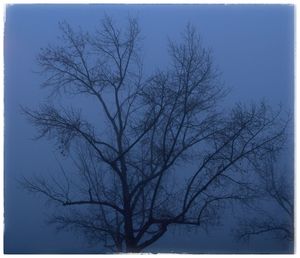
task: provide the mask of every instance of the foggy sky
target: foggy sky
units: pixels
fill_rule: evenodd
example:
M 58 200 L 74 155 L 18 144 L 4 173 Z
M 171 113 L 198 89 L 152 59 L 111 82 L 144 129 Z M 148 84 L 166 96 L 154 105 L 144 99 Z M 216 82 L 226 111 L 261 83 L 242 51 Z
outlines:
M 4 59 L 5 79 L 5 198 L 5 253 L 89 253 L 102 251 L 101 246 L 89 248 L 81 236 L 72 232 L 64 232 L 56 233 L 55 229 L 44 223 L 51 210 L 41 197 L 33 196 L 24 191 L 16 181 L 23 175 L 44 174 L 57 170 L 56 154 L 53 142 L 45 140 L 33 141 L 36 131 L 20 112 L 20 106 L 35 108 L 46 100 L 47 92 L 39 87 L 44 78 L 35 72 L 39 69 L 35 60 L 40 48 L 56 42 L 59 35 L 58 22 L 65 20 L 75 28 L 79 26 L 84 30 L 92 31 L 104 15 L 108 14 L 121 23 L 129 16 L 138 16 L 143 38 L 143 57 L 146 71 L 150 73 L 157 68 L 166 66 L 168 62 L 167 46 L 168 38 L 180 40 L 180 34 L 188 22 L 194 25 L 199 32 L 204 46 L 212 50 L 213 62 L 221 73 L 222 83 L 232 90 L 226 99 L 225 106 L 231 107 L 234 102 L 248 103 L 265 98 L 273 107 L 281 103 L 286 110 L 293 110 L 293 71 L 294 43 L 293 6 L 283 5 L 269 5 L 252 6 L 246 5 L 94 5 L 13 5 L 7 7 L 5 29 L 5 55 Z M 167 234 L 149 249 L 149 251 L 167 251 L 209 253 L 254 252 L 288 252 L 290 246 L 283 241 L 264 235 L 245 243 L 237 243 L 231 235 L 231 226 L 235 223 L 230 214 L 225 214 L 225 223 L 220 227 L 212 229 L 208 235 L 202 231 L 194 232 L 176 231 Z M 288 171 L 292 171 L 292 145 L 286 157 Z

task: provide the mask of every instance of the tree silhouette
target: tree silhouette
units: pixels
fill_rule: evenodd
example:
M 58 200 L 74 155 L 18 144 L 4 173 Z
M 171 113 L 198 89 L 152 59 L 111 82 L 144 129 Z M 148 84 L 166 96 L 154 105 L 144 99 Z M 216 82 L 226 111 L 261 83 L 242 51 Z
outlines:
M 46 104 L 35 110 L 24 108 L 24 112 L 30 121 L 38 130 L 38 137 L 47 137 L 55 142 L 62 155 L 73 160 L 74 168 L 67 170 L 61 165 L 61 176 L 23 178 L 23 184 L 30 191 L 38 193 L 62 206 L 51 220 L 59 229 L 70 228 L 84 233 L 93 243 L 103 241 L 104 245 L 115 252 L 140 252 L 162 237 L 171 225 L 206 227 L 218 219 L 219 212 L 225 202 L 236 201 L 244 202 L 256 196 L 246 180 L 252 170 L 252 161 L 258 157 L 262 158 L 272 151 L 274 155 L 279 152 L 284 141 L 286 124 L 281 118 L 281 112 L 275 112 L 265 103 L 253 104 L 249 106 L 238 104 L 226 113 L 222 101 L 228 92 L 219 81 L 219 76 L 212 63 L 211 53 L 202 46 L 199 36 L 191 25 L 187 26 L 180 43 L 169 42 L 170 65 L 164 70 L 159 70 L 148 76 L 144 75 L 141 57 L 140 30 L 136 19 L 129 19 L 126 29 L 116 26 L 111 17 L 106 17 L 98 30 L 91 34 L 81 31 L 76 32 L 66 23 L 61 23 L 62 39 L 61 45 L 43 48 L 37 58 L 45 79 L 44 86 L 51 89 L 51 96 L 66 95 L 73 99 L 80 96 L 97 105 L 97 110 L 90 110 L 86 113 L 93 118 L 84 119 L 85 115 L 76 106 L 80 103 Z
M 277 208 L 275 213 L 267 209 L 260 206 L 264 204 L 258 203 L 254 206 L 260 216 L 256 214 L 255 218 L 248 217 L 241 220 L 239 230 L 238 228 L 237 235 L 239 239 L 248 239 L 257 235 L 267 234 L 272 235 L 280 239 L 285 239 L 289 241 L 294 241 L 294 213 L 293 190 L 293 186 L 292 177 L 288 178 L 286 174 L 287 168 L 281 168 L 275 161 L 271 156 L 262 160 L 260 160 L 254 165 L 259 176 L 257 193 L 260 192 L 259 197 L 263 202 L 275 203 Z M 276 164 L 276 169 L 273 165 Z

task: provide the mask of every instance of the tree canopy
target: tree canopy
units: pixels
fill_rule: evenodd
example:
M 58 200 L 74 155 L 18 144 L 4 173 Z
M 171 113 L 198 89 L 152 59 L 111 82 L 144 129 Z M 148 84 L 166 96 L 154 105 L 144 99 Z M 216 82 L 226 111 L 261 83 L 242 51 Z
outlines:
M 264 102 L 249 105 L 235 104 L 231 110 L 225 110 L 223 101 L 228 92 L 220 81 L 220 76 L 213 64 L 210 51 L 203 47 L 199 36 L 193 26 L 188 25 L 183 33 L 181 42 L 169 42 L 170 65 L 163 70 L 157 70 L 150 75 L 144 74 L 141 56 L 140 29 L 136 19 L 128 19 L 127 25 L 119 27 L 107 16 L 93 33 L 73 30 L 69 24 L 61 23 L 62 40 L 60 45 L 50 45 L 39 52 L 38 61 L 45 80 L 43 86 L 49 89 L 52 97 L 58 94 L 70 99 L 80 95 L 97 103 L 98 110 L 90 110 L 93 119 L 87 120 L 74 103 L 70 105 L 42 104 L 38 110 L 23 108 L 25 114 L 38 131 L 37 138 L 46 137 L 54 141 L 60 153 L 74 162 L 74 168 L 68 170 L 61 164 L 61 176 L 23 178 L 23 184 L 28 190 L 39 193 L 58 204 L 57 214 L 50 221 L 60 229 L 69 228 L 78 230 L 86 235 L 90 241 L 99 244 L 103 242 L 106 247 L 116 252 L 140 252 L 163 236 L 171 225 L 206 227 L 218 220 L 223 205 L 233 201 L 245 203 L 256 197 L 257 193 L 251 186 L 256 163 L 272 156 L 275 160 L 284 142 L 287 120 L 282 119 L 281 111 L 275 111 Z

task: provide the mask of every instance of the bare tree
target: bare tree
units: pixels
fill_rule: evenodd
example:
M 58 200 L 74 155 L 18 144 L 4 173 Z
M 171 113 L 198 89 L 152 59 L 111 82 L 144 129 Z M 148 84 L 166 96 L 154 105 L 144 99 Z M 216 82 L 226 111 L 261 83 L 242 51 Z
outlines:
M 290 241 L 294 241 L 294 212 L 293 189 L 292 173 L 287 173 L 288 168 L 282 169 L 284 168 L 279 169 L 279 166 L 271 156 L 270 157 L 263 160 L 259 160 L 255 165 L 256 171 L 259 175 L 258 180 L 258 187 L 257 192 L 259 192 L 259 200 L 254 207 L 256 211 L 256 216 L 252 218 L 249 216 L 241 220 L 237 235 L 239 239 L 248 239 L 251 237 L 259 235 L 266 234 Z M 274 167 L 276 163 L 276 168 Z
M 105 17 L 100 29 L 91 34 L 74 31 L 66 22 L 61 25 L 63 43 L 59 46 L 49 46 L 41 51 L 38 60 L 46 79 L 44 85 L 51 89 L 52 94 L 64 94 L 74 98 L 80 95 L 97 103 L 98 110 L 88 112 L 93 114 L 92 122 L 84 119 L 82 113 L 73 106 L 67 107 L 44 105 L 38 110 L 23 109 L 27 116 L 39 132 L 38 137 L 48 137 L 55 141 L 63 155 L 72 159 L 76 168 L 68 171 L 61 165 L 62 177 L 37 178 L 26 178 L 22 181 L 28 190 L 39 193 L 62 206 L 50 221 L 60 228 L 72 228 L 84 233 L 90 240 L 97 243 L 103 241 L 105 246 L 116 252 L 140 252 L 162 237 L 171 225 L 180 225 L 206 227 L 218 218 L 218 212 L 224 203 L 231 201 L 247 201 L 254 194 L 248 182 L 242 180 L 250 169 L 252 159 L 279 151 L 284 140 L 285 124 L 280 118 L 280 114 L 273 111 L 264 103 L 249 106 L 237 105 L 227 114 L 221 106 L 226 93 L 219 81 L 218 73 L 213 66 L 210 52 L 202 47 L 200 39 L 193 27 L 188 25 L 182 36 L 182 43 L 169 43 L 170 65 L 165 71 L 158 71 L 150 76 L 144 76 L 140 57 L 140 30 L 136 19 L 129 19 L 127 28 L 123 30 L 115 25 L 111 18 Z

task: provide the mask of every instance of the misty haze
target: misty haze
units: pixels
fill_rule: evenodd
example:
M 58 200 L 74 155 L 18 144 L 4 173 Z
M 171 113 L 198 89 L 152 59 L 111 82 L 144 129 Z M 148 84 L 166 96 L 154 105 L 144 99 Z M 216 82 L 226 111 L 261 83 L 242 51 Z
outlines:
M 5 253 L 138 253 L 142 252 L 197 253 L 294 253 L 294 172 L 293 133 L 294 51 L 294 7 L 285 5 L 14 5 L 7 7 L 5 29 L 5 208 L 5 226 L 4 241 Z

